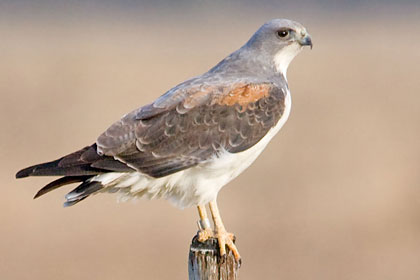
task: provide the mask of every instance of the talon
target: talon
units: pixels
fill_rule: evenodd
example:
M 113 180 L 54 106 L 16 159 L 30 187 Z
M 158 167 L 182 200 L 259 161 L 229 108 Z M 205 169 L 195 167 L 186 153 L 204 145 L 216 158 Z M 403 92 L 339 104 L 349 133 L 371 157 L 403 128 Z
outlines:
M 198 241 L 203 243 L 209 239 L 215 236 L 211 228 L 207 228 L 205 229 L 199 230 L 198 235 Z
M 221 264 L 223 264 L 227 262 L 227 255 L 225 254 L 221 256 Z
M 232 233 L 227 233 L 230 239 L 234 242 L 236 242 L 236 236 Z
M 218 240 L 220 252 L 220 255 L 222 259 L 226 259 L 227 255 L 226 254 L 226 246 L 231 250 L 234 255 L 235 259 L 239 264 L 241 259 L 241 258 L 237 248 L 236 247 L 234 243 L 235 237 L 232 233 L 228 233 L 224 231 L 220 231 L 222 232 L 217 232 L 216 236 Z

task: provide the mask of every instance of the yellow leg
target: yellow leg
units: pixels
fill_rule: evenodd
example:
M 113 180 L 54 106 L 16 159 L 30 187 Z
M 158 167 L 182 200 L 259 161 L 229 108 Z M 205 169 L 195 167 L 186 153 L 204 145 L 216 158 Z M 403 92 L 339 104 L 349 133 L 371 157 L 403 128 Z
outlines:
M 216 200 L 215 200 L 211 202 L 210 201 L 209 205 L 213 220 L 215 226 L 216 236 L 218 240 L 220 250 L 220 254 L 223 258 L 226 254 L 226 246 L 233 252 L 234 256 L 237 261 L 240 261 L 240 255 L 233 241 L 234 241 L 235 238 L 233 234 L 227 232 L 224 226 L 218 209 Z
M 204 242 L 210 238 L 214 236 L 213 230 L 211 229 L 210 225 L 205 206 L 203 205 L 198 205 L 197 207 L 198 209 L 200 220 L 198 223 L 199 226 L 198 239 L 200 242 Z

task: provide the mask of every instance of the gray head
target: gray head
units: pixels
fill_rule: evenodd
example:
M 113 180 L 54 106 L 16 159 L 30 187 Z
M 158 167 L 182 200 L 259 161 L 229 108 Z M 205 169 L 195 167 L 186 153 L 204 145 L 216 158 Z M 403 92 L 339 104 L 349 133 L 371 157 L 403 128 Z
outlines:
M 244 48 L 258 56 L 264 60 L 268 59 L 272 63 L 274 63 L 275 69 L 283 74 L 286 74 L 287 67 L 293 58 L 302 50 L 303 46 L 310 46 L 312 49 L 312 41 L 304 26 L 299 23 L 286 19 L 274 19 L 263 24 L 246 44 Z
M 287 67 L 293 58 L 302 50 L 303 46 L 310 46 L 312 49 L 312 42 L 310 36 L 302 25 L 296 22 L 285 19 L 274 19 L 261 26 L 244 46 L 227 57 L 209 71 L 209 75 L 216 73 L 223 73 L 224 78 L 231 74 L 235 77 L 239 75 L 248 75 L 259 78 L 276 77 L 280 73 L 284 78 L 286 75 Z

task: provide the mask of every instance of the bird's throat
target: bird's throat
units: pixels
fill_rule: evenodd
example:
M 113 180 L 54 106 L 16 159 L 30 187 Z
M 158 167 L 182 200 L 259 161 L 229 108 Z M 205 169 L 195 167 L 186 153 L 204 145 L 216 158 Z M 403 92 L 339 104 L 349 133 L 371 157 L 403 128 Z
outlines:
M 281 73 L 286 79 L 287 70 L 290 63 L 295 57 L 302 49 L 303 48 L 299 45 L 294 43 L 284 48 L 277 53 L 274 57 L 274 62 L 277 72 Z

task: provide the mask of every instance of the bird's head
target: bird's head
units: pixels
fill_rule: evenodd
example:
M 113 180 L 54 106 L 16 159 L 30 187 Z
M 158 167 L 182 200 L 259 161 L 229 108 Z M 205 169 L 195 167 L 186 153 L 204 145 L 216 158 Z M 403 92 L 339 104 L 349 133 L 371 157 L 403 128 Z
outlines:
M 257 31 L 251 38 L 246 45 L 249 48 L 257 54 L 266 58 L 268 57 L 274 64 L 276 70 L 284 75 L 286 74 L 287 68 L 292 59 L 301 51 L 304 46 L 310 46 L 312 49 L 312 41 L 311 37 L 303 26 L 299 23 L 286 19 L 274 19 L 267 22 L 257 30 Z

